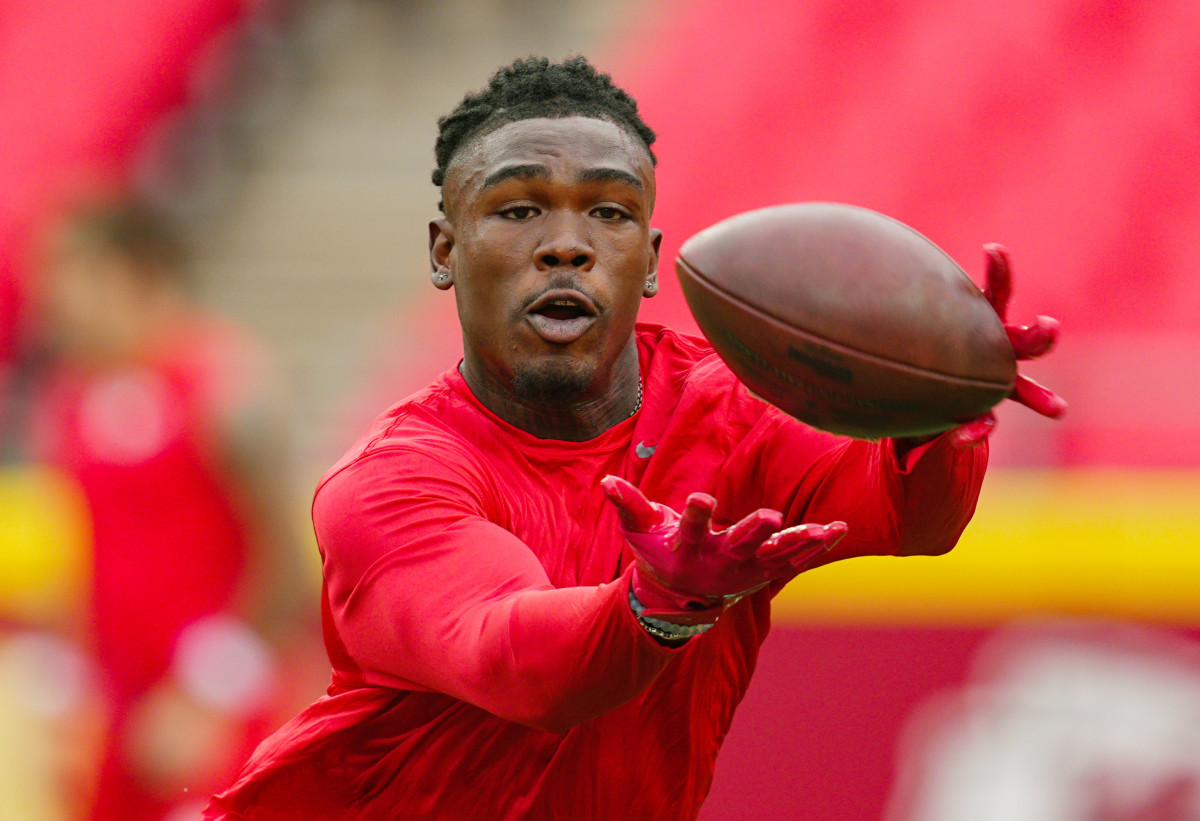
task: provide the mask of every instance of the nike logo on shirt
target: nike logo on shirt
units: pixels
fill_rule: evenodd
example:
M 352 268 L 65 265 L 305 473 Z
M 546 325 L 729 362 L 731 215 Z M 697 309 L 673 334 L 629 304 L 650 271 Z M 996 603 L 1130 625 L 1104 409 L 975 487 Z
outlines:
M 657 446 L 648 446 L 643 442 L 639 442 L 635 448 L 635 452 L 638 458 L 647 459 L 655 452 Z

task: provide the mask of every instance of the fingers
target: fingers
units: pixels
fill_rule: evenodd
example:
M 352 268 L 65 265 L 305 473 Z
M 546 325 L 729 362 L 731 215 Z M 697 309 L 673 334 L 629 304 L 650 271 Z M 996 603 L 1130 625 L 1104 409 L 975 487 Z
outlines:
M 991 243 L 984 246 L 987 262 L 985 296 L 1003 324 L 1017 359 L 1033 359 L 1048 353 L 1056 342 L 1059 330 L 1059 322 L 1052 317 L 1040 316 L 1029 326 L 1010 325 L 1007 320 L 1007 311 L 1012 292 L 1011 268 L 1007 251 L 1002 245 Z
M 1028 326 L 1006 325 L 1004 327 L 1017 359 L 1024 360 L 1037 358 L 1049 352 L 1053 347 L 1057 340 L 1060 325 L 1058 321 L 1048 316 L 1038 316 L 1033 324 Z
M 1007 251 L 1001 244 L 990 243 L 983 246 L 987 261 L 985 296 L 1001 320 L 1005 322 L 1007 318 L 1007 308 L 1011 295 L 1011 270 Z
M 619 477 L 608 475 L 601 480 L 601 489 L 616 509 L 623 525 L 626 530 L 637 532 L 648 532 L 660 524 L 663 517 L 661 511 L 643 495 L 639 489 L 627 481 Z
M 846 534 L 848 528 L 845 522 L 836 521 L 827 525 L 807 524 L 780 531 L 765 541 L 759 551 L 757 558 L 764 568 L 773 571 L 788 565 L 795 572 L 802 572 L 817 558 L 831 550 Z
M 1026 376 L 1018 374 L 1010 398 L 1049 418 L 1058 418 L 1066 411 L 1068 403 L 1052 391 Z M 972 447 L 987 439 L 995 429 L 996 421 L 994 413 L 990 411 L 985 414 L 954 429 L 949 433 L 954 447 Z
M 701 543 L 710 534 L 710 524 L 716 505 L 716 500 L 710 495 L 698 492 L 691 494 L 688 498 L 679 523 L 679 544 L 690 547 Z
M 987 282 L 985 296 L 1001 320 L 1017 360 L 1033 359 L 1048 353 L 1056 343 L 1060 324 L 1052 317 L 1040 316 L 1029 326 L 1010 325 L 1007 321 L 1007 308 L 1012 290 L 1011 269 L 1007 252 L 1003 246 L 993 243 L 984 246 L 987 262 Z M 1067 403 L 1049 389 L 1018 373 L 1010 398 L 1049 418 L 1057 418 L 1065 412 Z M 951 434 L 958 446 L 971 446 L 985 440 L 995 425 L 995 418 L 990 414 L 959 427 Z
M 1063 414 L 1067 407 L 1067 403 L 1052 391 L 1026 376 L 1018 374 L 1011 398 L 1040 414 L 1052 418 L 1057 418 Z
M 1029 326 L 1012 325 L 1007 322 L 1007 311 L 1012 292 L 1011 268 L 1007 251 L 1002 245 L 991 243 L 984 246 L 987 262 L 985 296 L 1001 320 L 1017 360 L 1033 359 L 1048 353 L 1056 343 L 1060 324 L 1052 317 L 1040 316 Z M 1066 403 L 1054 393 L 1025 376 L 1018 374 L 1010 397 L 1038 413 L 1051 418 L 1057 418 L 1066 410 Z M 949 434 L 957 447 L 971 447 L 987 439 L 995 427 L 995 416 L 991 412 L 960 426 Z
M 782 530 L 783 518 L 781 512 L 763 508 L 750 514 L 729 528 L 724 534 L 728 553 L 734 556 L 746 558 L 754 555 L 766 541 Z
M 995 416 L 990 410 L 982 416 L 966 423 L 954 429 L 950 434 L 953 446 L 962 448 L 973 447 L 985 440 L 990 436 L 996 425 Z

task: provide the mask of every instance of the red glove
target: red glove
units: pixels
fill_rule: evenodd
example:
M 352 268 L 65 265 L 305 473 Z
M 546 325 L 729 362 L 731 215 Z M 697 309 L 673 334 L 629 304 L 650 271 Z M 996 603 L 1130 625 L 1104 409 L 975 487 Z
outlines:
M 633 484 L 614 476 L 606 476 L 601 482 L 602 489 L 619 513 L 623 532 L 637 558 L 632 584 L 635 597 L 647 608 L 642 615 L 677 624 L 711 624 L 724 609 L 738 599 L 775 581 L 794 577 L 844 536 L 847 528 L 843 521 L 825 525 L 807 524 L 783 530 L 782 513 L 762 508 L 727 529 L 714 532 L 710 525 L 717 500 L 704 493 L 691 494 L 682 515 L 668 507 L 649 501 Z
M 1055 344 L 1059 328 L 1058 320 L 1046 316 L 1038 316 L 1032 325 L 1022 326 L 1010 323 L 1007 318 L 1007 309 L 1012 290 L 1010 263 L 1006 249 L 1000 244 L 988 244 L 983 247 L 988 259 L 986 278 L 985 296 L 1001 320 L 1018 360 L 1035 359 L 1049 352 Z M 1018 373 L 1013 391 L 1008 397 L 1047 417 L 1058 418 L 1067 408 L 1067 403 L 1051 391 L 1028 377 Z M 955 429 L 952 433 L 955 443 L 964 446 L 975 445 L 989 436 L 996 424 L 994 414 L 990 411 L 982 416 Z

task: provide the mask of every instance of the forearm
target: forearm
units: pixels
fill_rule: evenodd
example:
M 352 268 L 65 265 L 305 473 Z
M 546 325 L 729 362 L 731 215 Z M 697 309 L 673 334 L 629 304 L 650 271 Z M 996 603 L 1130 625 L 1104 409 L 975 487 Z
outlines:
M 985 440 L 971 447 L 956 446 L 948 434 L 943 435 L 900 456 L 898 463 L 900 480 L 899 509 L 901 526 L 897 555 L 941 555 L 954 547 L 974 513 L 989 457 L 989 445 Z
M 612 583 L 593 588 L 572 588 L 530 593 L 514 598 L 510 607 L 503 607 L 490 618 L 494 629 L 481 631 L 479 666 L 483 689 L 477 688 L 469 675 L 460 679 L 474 703 L 511 720 L 546 730 L 560 732 L 623 704 L 645 690 L 670 662 L 677 650 L 660 644 L 635 620 L 628 603 L 629 571 Z
M 971 448 L 956 448 L 945 435 L 899 454 L 891 441 L 874 442 L 853 441 L 830 453 L 815 473 L 815 487 L 806 502 L 797 501 L 795 515 L 808 522 L 837 518 L 849 523 L 848 536 L 816 565 L 860 555 L 939 555 L 954 547 L 974 512 L 987 461 L 987 442 Z
M 657 677 L 678 649 L 659 645 L 637 622 L 628 606 L 630 568 L 616 581 L 595 587 L 515 589 L 495 596 L 398 612 L 394 596 L 367 595 L 352 597 L 338 621 L 345 625 L 344 638 L 367 684 L 439 691 L 516 723 L 558 733 L 616 707 L 639 694 Z M 355 631 L 355 624 L 373 627 Z

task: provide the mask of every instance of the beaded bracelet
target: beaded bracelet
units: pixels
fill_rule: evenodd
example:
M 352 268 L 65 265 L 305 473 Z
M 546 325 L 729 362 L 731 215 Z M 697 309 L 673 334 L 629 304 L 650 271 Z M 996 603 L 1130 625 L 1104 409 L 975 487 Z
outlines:
M 639 622 L 646 631 L 656 637 L 668 640 L 677 640 L 689 638 L 701 634 L 711 628 L 714 624 L 681 625 L 642 615 L 645 607 L 636 596 L 631 586 L 628 597 L 631 608 Z

